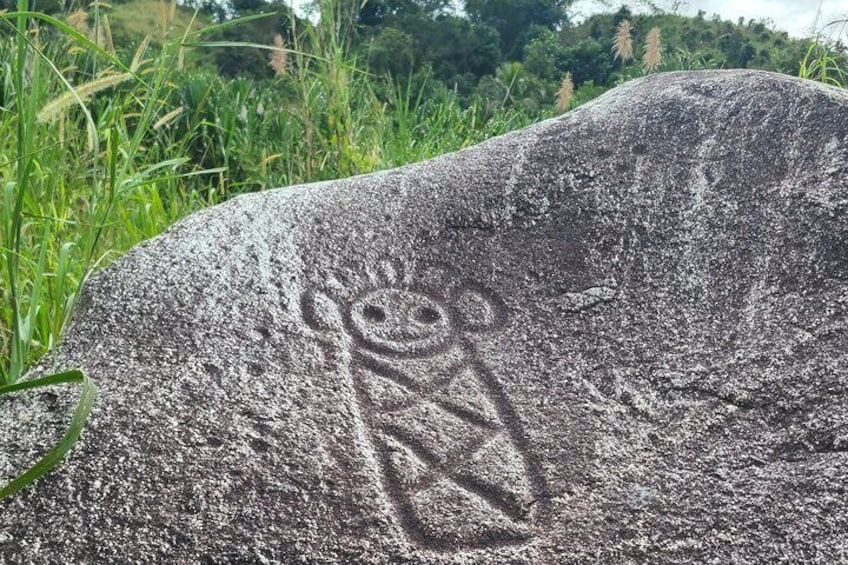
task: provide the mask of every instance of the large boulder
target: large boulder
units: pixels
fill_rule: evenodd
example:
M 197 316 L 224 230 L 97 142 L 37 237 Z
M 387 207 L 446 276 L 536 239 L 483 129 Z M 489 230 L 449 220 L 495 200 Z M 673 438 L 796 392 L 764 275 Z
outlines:
M 140 245 L 89 283 L 59 352 L 32 372 L 81 367 L 97 381 L 102 393 L 81 441 L 61 467 L 0 505 L 0 561 L 7 563 L 480 563 L 837 561 L 848 555 L 848 93 L 764 71 L 665 73 L 630 82 L 564 116 L 432 161 L 368 176 L 243 196 L 189 217 L 163 235 Z M 0 398 L 0 479 L 31 464 L 61 434 L 77 395 L 73 388 Z

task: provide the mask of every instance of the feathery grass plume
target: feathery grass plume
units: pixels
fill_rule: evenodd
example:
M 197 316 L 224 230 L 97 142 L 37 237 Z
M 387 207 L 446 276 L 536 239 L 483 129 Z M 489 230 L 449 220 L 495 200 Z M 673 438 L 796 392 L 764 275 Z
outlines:
M 571 73 L 567 72 L 563 77 L 560 88 L 557 92 L 556 107 L 557 111 L 562 113 L 569 110 L 570 104 L 574 91 L 574 85 Z
M 66 92 L 50 101 L 44 105 L 37 115 L 37 122 L 42 123 L 51 122 L 59 116 L 62 111 L 74 105 L 79 99 L 85 101 L 98 92 L 134 78 L 132 73 L 120 73 L 118 74 L 109 74 L 98 78 L 83 84 L 75 88 L 76 95 L 70 91 Z
M 275 49 L 271 51 L 269 64 L 272 68 L 276 76 L 281 77 L 286 75 L 287 71 L 287 51 L 284 50 L 285 44 L 283 38 L 279 33 L 274 36 L 273 44 Z
M 90 30 L 87 21 L 87 15 L 84 9 L 78 9 L 70 13 L 66 18 L 66 24 L 83 35 L 89 36 Z
M 660 29 L 657 27 L 653 27 L 648 33 L 644 49 L 643 62 L 643 68 L 648 72 L 653 72 L 658 68 L 662 61 L 662 57 L 660 41 Z
M 612 50 L 615 59 L 621 59 L 622 64 L 633 58 L 632 24 L 628 20 L 624 20 L 619 23 Z

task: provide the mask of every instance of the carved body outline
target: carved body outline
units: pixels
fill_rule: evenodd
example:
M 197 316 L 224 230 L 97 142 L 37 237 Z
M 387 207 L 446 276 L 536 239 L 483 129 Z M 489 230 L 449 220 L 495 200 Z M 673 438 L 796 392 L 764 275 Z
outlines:
M 401 529 L 410 541 L 424 548 L 443 551 L 477 549 L 527 543 L 538 534 L 538 528 L 548 521 L 548 490 L 540 465 L 533 455 L 517 414 L 499 382 L 482 359 L 470 335 L 503 326 L 506 322 L 506 309 L 502 300 L 491 290 L 473 281 L 463 280 L 440 293 L 427 286 L 391 283 L 391 288 L 399 288 L 413 296 L 423 296 L 439 304 L 452 317 L 450 330 L 441 341 L 430 347 L 402 349 L 385 347 L 355 330 L 351 304 L 383 287 L 370 276 L 370 283 L 354 296 L 331 298 L 326 294 L 308 290 L 301 295 L 302 314 L 308 326 L 319 333 L 345 334 L 348 340 L 347 366 L 336 369 L 348 373 L 355 396 L 356 410 L 367 431 L 367 439 L 379 465 L 380 485 L 390 500 Z M 403 485 L 390 460 L 390 448 L 381 436 L 387 436 L 413 452 L 430 470 L 415 491 L 420 492 L 437 481 L 447 479 L 484 501 L 491 507 L 522 526 L 522 532 L 513 534 L 493 531 L 460 539 L 428 531 L 412 506 L 410 489 Z M 381 417 L 421 403 L 433 403 L 469 425 L 486 431 L 483 439 L 474 441 L 467 457 L 460 460 L 456 454 L 443 462 L 418 441 L 395 426 L 387 425 Z M 406 361 L 423 362 L 438 360 L 441 355 L 458 351 L 459 358 L 448 367 L 449 375 L 468 370 L 494 408 L 495 418 L 489 421 L 470 411 L 439 401 L 433 397 L 452 377 L 425 385 L 409 377 L 400 366 Z M 513 500 L 508 491 L 457 469 L 492 442 L 497 441 L 499 435 L 503 435 L 520 458 L 530 500 Z M 362 371 L 368 371 L 414 393 L 408 405 L 399 405 L 377 407 L 369 399 Z M 466 295 L 490 307 L 488 319 L 482 323 L 463 314 L 449 300 Z M 324 311 L 332 303 L 339 310 L 329 316 L 316 306 L 323 299 Z

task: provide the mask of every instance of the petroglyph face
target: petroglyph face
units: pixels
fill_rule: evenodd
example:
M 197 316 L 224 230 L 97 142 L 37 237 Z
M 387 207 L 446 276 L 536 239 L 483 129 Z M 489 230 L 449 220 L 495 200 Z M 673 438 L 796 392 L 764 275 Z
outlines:
M 397 353 L 410 353 L 441 348 L 452 335 L 452 315 L 449 309 L 423 293 L 398 288 L 383 288 L 370 291 L 353 302 L 348 312 L 348 327 L 352 334 L 360 340 L 362 345 L 370 349 L 381 350 Z

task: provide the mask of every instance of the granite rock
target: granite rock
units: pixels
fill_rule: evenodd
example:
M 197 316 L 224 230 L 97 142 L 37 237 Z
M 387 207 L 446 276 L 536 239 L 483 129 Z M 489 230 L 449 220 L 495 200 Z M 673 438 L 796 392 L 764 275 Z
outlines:
M 247 195 L 190 216 L 161 236 L 139 245 L 89 283 L 61 347 L 30 374 L 80 366 L 96 380 L 102 392 L 82 440 L 59 469 L 0 504 L 0 563 L 475 563 L 548 564 L 597 562 L 714 563 L 833 562 L 848 558 L 848 93 L 781 75 L 748 71 L 655 74 L 626 84 L 562 117 L 427 162 L 361 177 Z M 29 465 L 60 436 L 78 393 L 71 387 L 0 398 L 0 480 Z

